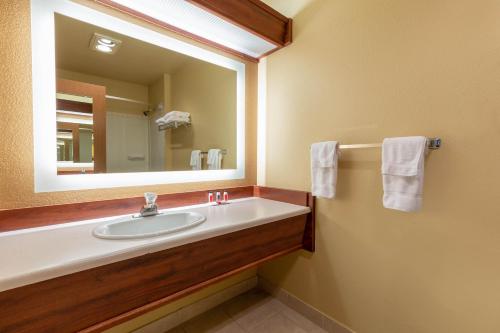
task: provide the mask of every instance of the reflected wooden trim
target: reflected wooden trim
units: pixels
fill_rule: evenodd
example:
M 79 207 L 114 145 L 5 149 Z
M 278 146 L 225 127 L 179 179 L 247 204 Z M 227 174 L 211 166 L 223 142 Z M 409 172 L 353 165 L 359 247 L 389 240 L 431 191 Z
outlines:
M 79 134 L 79 124 L 73 123 L 61 122 L 57 122 L 57 129 L 60 129 L 67 130 L 71 131 L 72 136 L 73 154 L 73 162 L 78 162 L 80 161 Z M 66 148 L 65 155 L 69 157 L 69 146 L 65 145 L 65 150 Z
M 94 149 L 94 173 L 106 173 L 106 102 L 105 98 L 106 94 L 106 87 L 82 82 L 57 78 L 57 92 L 80 96 L 92 97 L 93 101 L 92 105 L 93 121 Z
M 92 104 L 83 102 L 66 100 L 57 98 L 56 103 L 56 109 L 59 110 L 77 112 L 92 114 Z
M 89 170 L 85 168 L 83 168 L 85 171 L 85 173 L 82 172 L 80 168 L 80 170 L 58 170 L 57 174 L 60 175 L 71 175 L 80 174 L 78 175 L 85 174 L 92 174 L 94 173 L 93 170 Z

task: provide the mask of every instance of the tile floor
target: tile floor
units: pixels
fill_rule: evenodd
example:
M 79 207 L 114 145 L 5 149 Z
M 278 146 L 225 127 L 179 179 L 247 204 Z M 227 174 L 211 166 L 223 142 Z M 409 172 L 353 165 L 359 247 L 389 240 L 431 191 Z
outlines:
M 261 290 L 252 290 L 228 301 L 188 321 L 180 326 L 169 331 L 166 333 L 325 333 L 327 332 L 300 314 L 286 306 L 276 299 Z

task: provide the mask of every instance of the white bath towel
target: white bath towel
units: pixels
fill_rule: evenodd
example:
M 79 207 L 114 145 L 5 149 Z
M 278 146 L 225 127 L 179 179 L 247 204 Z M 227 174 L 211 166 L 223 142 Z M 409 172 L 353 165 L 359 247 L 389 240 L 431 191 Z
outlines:
M 191 152 L 190 165 L 193 171 L 194 170 L 201 170 L 202 166 L 202 155 L 200 150 L 194 150 Z
M 314 196 L 326 198 L 334 198 L 336 194 L 337 173 L 338 165 L 338 156 L 339 154 L 337 141 L 329 141 L 316 143 L 311 145 L 311 173 L 312 193 Z
M 414 137 L 388 138 L 384 139 L 382 147 L 382 164 L 383 186 L 384 191 L 383 202 L 384 207 L 408 212 L 417 211 L 422 207 L 422 201 L 424 174 L 424 162 L 427 145 L 427 141 L 426 137 L 416 136 Z
M 209 149 L 208 152 L 207 161 L 208 169 L 211 170 L 216 170 L 221 169 L 221 165 L 222 159 L 221 149 Z

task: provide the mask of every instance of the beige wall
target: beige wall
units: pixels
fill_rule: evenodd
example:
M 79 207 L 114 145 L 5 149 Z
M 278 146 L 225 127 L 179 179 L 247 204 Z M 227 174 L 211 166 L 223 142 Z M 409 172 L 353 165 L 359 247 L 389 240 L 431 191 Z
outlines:
M 169 74 L 164 73 L 157 81 L 149 85 L 149 102 L 152 107 L 152 111 L 149 115 L 150 119 L 150 129 L 155 128 L 150 135 L 151 145 L 151 158 L 154 162 L 152 165 L 154 166 L 153 171 L 172 170 L 172 156 L 170 144 L 171 142 L 171 134 L 170 129 L 162 131 L 157 131 L 154 121 L 165 114 L 165 110 L 170 110 L 172 101 L 171 96 L 171 90 L 170 83 L 171 79 Z M 155 161 L 155 149 L 160 149 L 163 145 L 163 155 L 157 156 Z M 153 140 L 161 140 L 164 144 L 156 144 Z M 159 108 L 160 102 L 163 106 L 163 108 Z M 161 158 L 164 160 L 160 162 Z
M 146 191 L 153 191 L 159 193 L 168 193 L 180 191 L 247 185 L 255 183 L 255 171 L 256 105 L 256 64 L 246 63 L 247 72 L 246 129 L 247 133 L 246 140 L 246 178 L 242 180 L 135 187 L 129 187 L 99 190 L 74 191 L 51 193 L 34 193 L 33 165 L 32 118 L 30 24 L 30 6 L 28 0 L 19 1 L 0 1 L 0 33 L 3 37 L 0 52 L 0 68 L 2 75 L 0 86 L 0 209 L 5 209 L 87 201 L 137 196 L 141 196 Z M 138 24 L 143 24 L 138 21 L 122 15 L 117 15 Z M 90 6 L 98 6 L 89 1 L 85 1 Z M 20 146 L 28 148 L 19 151 Z M 153 30 L 163 31 L 153 26 Z
M 228 69 L 200 61 L 187 63 L 177 70 L 172 76 L 172 109 L 191 113 L 192 127 L 182 127 L 172 131 L 173 170 L 190 170 L 189 164 L 191 151 L 197 149 L 205 151 L 211 148 L 227 149 L 227 154 L 223 156 L 222 169 L 229 169 L 236 168 L 236 72 Z M 203 161 L 203 169 L 206 169 L 206 157 Z
M 317 200 L 317 250 L 315 254 L 294 254 L 266 266 L 259 272 L 315 307 L 361 333 L 500 332 L 500 208 L 500 151 L 497 145 L 500 141 L 500 2 L 493 0 L 393 0 L 373 1 L 316 0 L 294 18 L 294 44 L 268 57 L 268 76 L 267 185 L 306 190 L 310 189 L 309 148 L 311 143 L 324 140 L 338 140 L 345 143 L 363 143 L 380 142 L 384 137 L 413 135 L 442 136 L 443 149 L 431 153 L 426 162 L 424 208 L 420 213 L 408 214 L 383 208 L 380 168 L 380 150 L 361 150 L 346 152 L 341 158 L 336 200 Z

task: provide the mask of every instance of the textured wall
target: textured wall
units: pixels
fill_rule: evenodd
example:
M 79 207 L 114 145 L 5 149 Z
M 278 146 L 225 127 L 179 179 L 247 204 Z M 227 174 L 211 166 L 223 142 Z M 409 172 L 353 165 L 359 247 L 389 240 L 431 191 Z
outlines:
M 132 187 L 98 190 L 74 191 L 51 193 L 34 193 L 33 164 L 31 73 L 30 26 L 30 7 L 29 0 L 2 0 L 0 4 L 0 34 L 2 38 L 0 50 L 0 72 L 3 78 L 0 87 L 0 209 L 5 209 L 117 198 L 135 196 L 141 196 L 144 191 L 154 191 L 158 193 L 165 193 L 181 191 L 255 184 L 255 168 L 256 152 L 255 148 L 256 128 L 256 64 L 247 63 L 247 100 L 246 104 L 247 116 L 246 179 L 233 181 L 212 182 L 139 187 Z M 97 6 L 89 2 L 81 1 L 92 6 Z M 127 19 L 137 23 L 137 20 Z
M 309 162 L 309 147 L 311 143 L 324 140 L 339 140 L 345 143 L 381 142 L 384 137 L 413 135 L 442 136 L 444 144 L 443 149 L 431 153 L 426 162 L 423 212 L 410 214 L 383 209 L 379 149 L 344 152 L 341 159 L 336 200 L 317 200 L 317 252 L 312 255 L 305 254 L 291 255 L 266 266 L 260 273 L 312 305 L 361 333 L 371 333 L 500 332 L 500 265 L 500 189 L 500 2 L 495 0 L 316 0 L 294 18 L 294 44 L 268 57 L 268 78 L 267 185 L 306 190 L 310 187 Z

